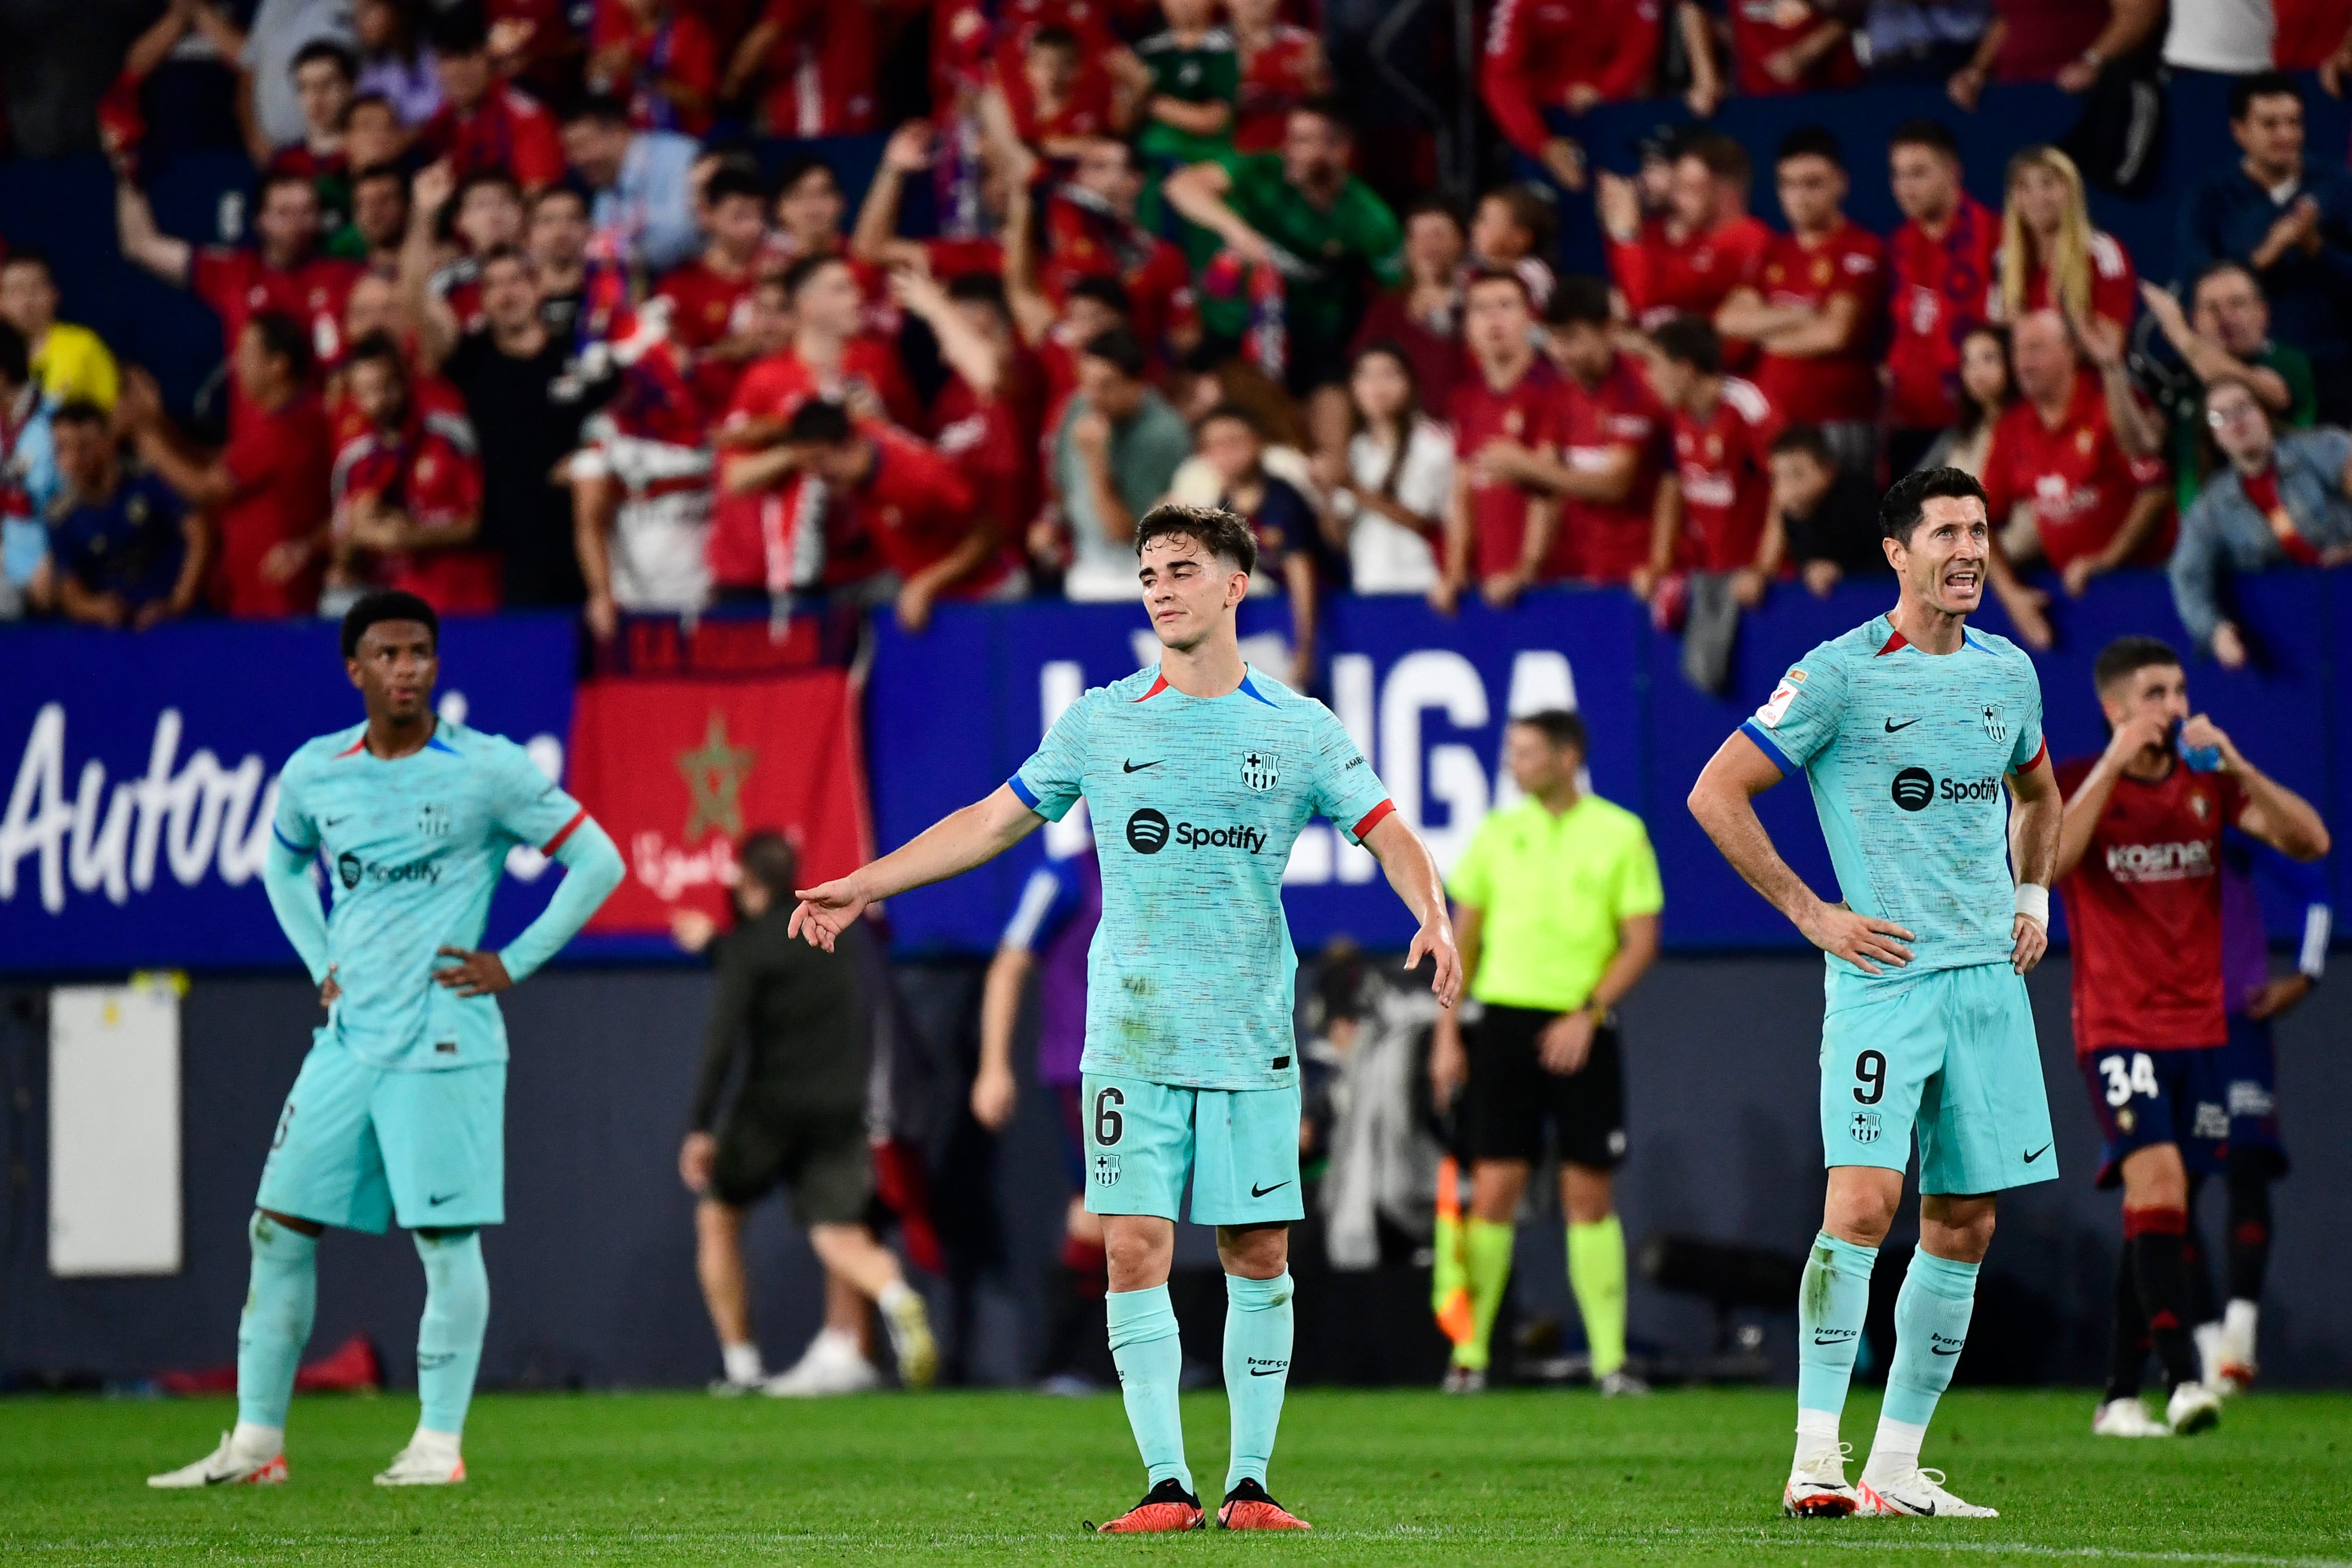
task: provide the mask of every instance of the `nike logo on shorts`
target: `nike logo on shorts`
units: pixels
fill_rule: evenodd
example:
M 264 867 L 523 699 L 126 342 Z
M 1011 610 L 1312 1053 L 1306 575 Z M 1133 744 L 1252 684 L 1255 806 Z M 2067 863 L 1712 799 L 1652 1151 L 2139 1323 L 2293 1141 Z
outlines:
M 438 1206 L 462 1194 L 462 1190 L 445 1194 L 432 1194 L 428 1196 L 428 1206 Z
M 1289 1184 L 1289 1180 L 1286 1180 L 1263 1188 L 1254 1184 L 1250 1194 L 1255 1198 L 1261 1198 Z
M 2027 1153 L 2023 1155 L 2024 1163 L 2031 1163 L 2038 1160 L 2042 1154 L 2046 1153 L 2053 1145 L 2046 1142 L 2042 1149 Z

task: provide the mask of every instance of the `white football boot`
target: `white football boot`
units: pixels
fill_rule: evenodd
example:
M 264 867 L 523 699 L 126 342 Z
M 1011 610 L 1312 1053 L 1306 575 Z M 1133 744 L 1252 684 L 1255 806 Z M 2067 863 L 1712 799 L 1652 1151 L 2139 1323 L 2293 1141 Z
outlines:
M 2185 1382 L 2175 1387 L 2168 1402 L 2166 1418 L 2170 1430 L 2177 1435 L 2191 1435 L 2210 1429 L 2218 1425 L 2221 1413 L 2220 1395 L 2201 1382 Z
M 2150 1415 L 2139 1397 L 2107 1400 L 2095 1412 L 2092 1430 L 2095 1436 L 2129 1438 L 2170 1436 L 2173 1431 L 2169 1426 Z
M 386 1487 L 434 1486 L 459 1484 L 467 1479 L 466 1468 L 457 1442 L 452 1437 L 418 1432 L 405 1447 L 394 1456 L 387 1468 L 373 1478 L 375 1485 Z
M 207 1457 L 183 1468 L 147 1478 L 147 1486 L 158 1489 L 191 1489 L 219 1485 L 275 1485 L 286 1483 L 289 1473 L 282 1448 L 263 1457 L 236 1449 L 231 1433 L 224 1433 L 216 1448 Z
M 767 1380 L 761 1390 L 770 1396 L 799 1398 L 852 1394 L 869 1391 L 880 1385 L 880 1373 L 861 1352 L 853 1335 L 823 1329 L 814 1339 L 794 1366 Z
M 911 1288 L 904 1287 L 887 1295 L 880 1310 L 889 1335 L 902 1384 L 909 1390 L 929 1389 L 937 1375 L 939 1354 L 923 1298 Z
M 1861 1511 L 1864 1516 L 1998 1518 L 1998 1510 L 1966 1502 L 1944 1489 L 1945 1473 L 1937 1469 L 1915 1468 L 1906 1474 L 1877 1485 L 1865 1479 L 1860 1486 Z
M 1837 1446 L 1796 1463 L 1784 1488 L 1783 1514 L 1792 1518 L 1844 1518 L 1854 1514 L 1861 1506 L 1861 1494 L 1843 1477 L 1843 1463 L 1852 1451 L 1851 1443 Z

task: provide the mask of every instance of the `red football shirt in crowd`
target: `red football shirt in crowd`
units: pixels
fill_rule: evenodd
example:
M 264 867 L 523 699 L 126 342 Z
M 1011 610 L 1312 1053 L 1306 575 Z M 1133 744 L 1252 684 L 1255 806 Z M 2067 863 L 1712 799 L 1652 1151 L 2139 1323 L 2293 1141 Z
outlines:
M 726 411 L 744 373 L 746 362 L 706 357 L 705 352 L 741 328 L 758 277 L 751 268 L 731 277 L 710 266 L 705 258 L 698 255 L 664 276 L 656 293 L 671 303 L 669 338 L 692 356 L 691 380 L 706 409 Z
M 630 64 L 629 79 L 610 86 L 628 100 L 633 123 L 639 128 L 672 131 L 699 138 L 709 131 L 720 78 L 719 45 L 708 19 L 688 4 L 675 5 L 668 15 L 648 24 L 618 0 L 596 0 L 590 32 L 591 58 L 625 49 Z M 671 81 L 689 89 L 699 100 L 691 106 L 678 104 L 663 89 Z
M 1662 222 L 1647 222 L 1634 242 L 1622 244 L 1611 240 L 1607 246 L 1613 275 L 1638 324 L 1651 330 L 1677 312 L 1711 320 L 1734 287 L 1748 276 L 1774 240 L 1772 231 L 1751 216 L 1676 242 L 1669 238 Z
M 1045 140 L 1108 135 L 1112 122 L 1112 91 L 1108 73 L 1097 65 L 1078 70 L 1063 104 L 1050 114 L 1042 111 L 1024 68 L 1001 71 L 996 81 L 1003 93 L 1017 138 L 1034 149 L 1041 148 Z
M 1994 16 L 2007 26 L 1991 68 L 1991 77 L 1999 82 L 2051 81 L 2063 67 L 2076 61 L 2105 28 L 2111 11 L 2111 0 L 1993 0 Z
M 226 353 L 232 354 L 245 327 L 255 314 L 270 311 L 287 315 L 308 330 L 314 357 L 326 363 L 341 356 L 341 323 L 351 289 L 364 269 L 358 262 L 315 256 L 289 269 L 270 266 L 257 250 L 247 247 L 205 247 L 196 250 L 191 262 L 190 287 L 221 319 Z
M 1852 36 L 1841 39 L 1796 79 L 1783 82 L 1766 69 L 1766 62 L 1775 55 L 1798 44 L 1832 18 L 1825 12 L 1800 0 L 1728 0 L 1734 73 L 1738 91 L 1744 95 L 1763 96 L 1836 89 L 1854 86 L 1863 79 Z
M 1455 433 L 1457 461 L 1468 474 L 1472 572 L 1476 580 L 1510 573 L 1520 565 L 1531 507 L 1545 499 L 1544 493 L 1505 479 L 1486 477 L 1471 467 L 1478 451 L 1491 440 L 1507 439 L 1532 448 L 1547 449 L 1555 444 L 1559 416 L 1561 379 L 1540 356 L 1514 384 L 1497 392 L 1475 368 L 1454 389 L 1450 412 Z M 1570 555 L 1564 531 L 1558 531 L 1538 574 L 1544 581 L 1568 575 Z
M 1905 223 L 1890 238 L 1888 248 L 1892 270 L 1889 414 L 1892 427 L 1906 430 L 1942 430 L 1958 416 L 1960 344 L 1970 331 L 1987 319 L 2000 226 L 1999 216 L 1964 193 L 1940 237 L 1930 237 L 1916 220 Z
M 1451 310 L 1440 320 L 1424 320 L 1411 313 L 1407 289 L 1382 291 L 1368 307 L 1350 348 L 1351 356 L 1384 341 L 1397 345 L 1412 370 L 1421 406 L 1442 417 L 1457 385 L 1476 372 L 1458 334 L 1459 313 Z
M 311 614 L 318 599 L 320 572 L 315 562 L 286 582 L 271 583 L 263 575 L 263 562 L 275 545 L 313 536 L 328 520 L 332 449 L 326 418 L 318 399 L 303 394 L 273 411 L 250 405 L 221 458 L 236 489 L 215 517 L 220 550 L 212 570 L 209 595 L 217 613 L 243 618 L 275 618 Z
M 2290 71 L 2315 69 L 2332 57 L 2352 26 L 2352 5 L 2344 0 L 2272 0 L 2275 24 L 2272 61 L 2276 69 Z
M 461 114 L 456 103 L 447 101 L 420 131 L 416 145 L 425 161 L 447 160 L 459 182 L 478 171 L 504 170 L 527 190 L 551 184 L 564 175 L 566 161 L 552 117 L 536 100 L 512 88 L 493 87 L 469 114 Z
M 1321 89 L 1319 42 L 1314 32 L 1287 22 L 1277 22 L 1269 43 L 1248 57 L 1244 66 L 1233 139 L 1236 151 L 1246 153 L 1279 150 L 1286 136 L 1288 112 Z
M 910 434 L 889 426 L 870 423 L 861 432 L 874 445 L 875 461 L 864 483 L 838 501 L 858 521 L 888 566 L 904 581 L 933 566 L 961 545 L 980 521 L 974 489 L 953 460 Z M 958 583 L 959 592 L 971 592 L 971 583 Z
M 1811 247 L 1794 235 L 1775 235 L 1748 281 L 1769 306 L 1802 306 L 1819 311 L 1841 295 L 1855 300 L 1859 326 L 1850 346 L 1842 353 L 1805 357 L 1762 353 L 1757 362 L 1754 380 L 1781 420 L 1813 424 L 1874 420 L 1878 401 L 1878 370 L 1886 279 L 1882 241 L 1847 219 Z
M 1047 248 L 1039 280 L 1047 297 L 1058 305 L 1072 285 L 1084 277 L 1117 278 L 1129 291 L 1130 323 L 1150 353 L 1161 355 L 1171 339 L 1192 332 L 1197 320 L 1191 268 L 1182 249 L 1109 210 L 1091 205 L 1062 190 L 1048 200 L 1045 216 Z
M 1633 363 L 1620 353 L 1597 385 L 1589 388 L 1574 376 L 1561 376 L 1555 426 L 1562 463 L 1572 470 L 1587 470 L 1608 465 L 1621 448 L 1632 447 L 1638 455 L 1633 482 L 1624 500 L 1614 504 L 1566 498 L 1562 503 L 1562 551 L 1568 574 L 1592 581 L 1622 584 L 1651 557 L 1654 496 L 1662 470 L 1669 416 Z
M 1578 85 L 1596 87 L 1604 101 L 1623 101 L 1642 95 L 1651 81 L 1662 41 L 1661 15 L 1657 0 L 1500 0 L 1493 10 L 1481 69 L 1481 93 L 1499 129 L 1514 146 L 1533 158 L 1554 134 L 1544 120 L 1543 109 L 1562 107 L 1568 88 Z
M 1043 501 L 1043 469 L 1038 456 L 1043 379 L 1024 355 L 1015 374 L 1008 375 L 995 398 L 982 400 L 960 375 L 950 375 L 931 410 L 931 440 L 938 451 L 954 462 L 974 492 L 978 506 L 992 517 L 1016 560 L 1028 525 L 1038 514 Z
M 2245 807 L 2237 782 L 2227 774 L 2193 773 L 2176 759 L 2162 780 L 2118 779 L 2080 864 L 2060 883 L 2073 945 L 2073 1023 L 2077 1058 L 2110 1046 L 2158 1049 L 2219 1046 L 2228 1038 L 2223 1005 L 2220 863 L 2221 832 Z M 2073 797 L 2097 760 L 2081 757 L 2058 768 L 2062 794 Z
M 1780 427 L 1777 412 L 1757 385 L 1726 375 L 1714 408 L 1704 419 L 1678 410 L 1673 417 L 1673 437 L 1685 519 L 1684 535 L 1696 570 L 1725 573 L 1755 564 L 1760 547 L 1770 489 L 1769 445 Z
M 1998 529 L 2020 503 L 2032 507 L 2043 552 L 2053 569 L 2104 550 L 2122 526 L 2139 491 L 2164 483 L 2165 467 L 2159 459 L 2128 458 L 2115 436 L 2098 375 L 2079 369 L 2073 396 L 2056 427 L 2046 426 L 2031 402 L 2020 400 L 1996 424 L 1982 478 L 1989 500 L 1989 514 Z M 2170 556 L 2175 529 L 2169 521 L 2154 533 L 2132 563 L 2159 566 Z
M 422 416 L 447 415 L 465 422 L 469 416 L 463 395 L 447 381 L 418 370 L 414 344 L 403 344 L 403 352 L 408 366 L 411 405 Z M 323 402 L 334 451 L 339 458 L 357 438 L 368 433 L 372 424 L 352 400 L 339 374 L 329 384 Z
M 2136 268 L 2122 244 L 2102 230 L 2093 232 L 2089 243 L 2091 310 L 2096 316 L 2128 330 L 2139 305 Z M 2047 268 L 2038 264 L 2029 267 L 2026 282 L 2025 310 L 2032 311 L 2055 308 Z
M 482 472 L 470 426 L 461 416 L 414 414 L 404 430 L 388 434 L 370 426 L 339 451 L 333 469 L 333 500 L 338 510 L 361 497 L 375 497 L 383 507 L 402 512 L 417 529 L 451 531 L 478 519 L 483 499 Z M 379 559 L 378 586 L 415 593 L 442 615 L 495 613 L 500 606 L 499 556 L 488 551 L 461 545 L 386 554 Z
M 772 0 L 761 19 L 780 28 L 782 35 L 768 58 L 764 117 L 772 135 L 805 138 L 853 134 L 876 129 L 877 102 L 876 89 L 881 45 L 876 6 L 861 3 L 839 4 L 827 0 Z

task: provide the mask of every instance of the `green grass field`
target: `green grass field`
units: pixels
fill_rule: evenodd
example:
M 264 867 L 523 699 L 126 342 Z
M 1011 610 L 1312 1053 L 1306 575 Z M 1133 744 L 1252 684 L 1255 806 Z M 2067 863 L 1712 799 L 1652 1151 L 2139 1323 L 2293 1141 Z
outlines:
M 1960 1393 L 1946 1399 L 1926 1456 L 1964 1497 L 2001 1508 L 1999 1521 L 1787 1522 L 1777 1517 L 1793 1407 L 1786 1391 L 1672 1392 L 1638 1403 L 1540 1391 L 1445 1401 L 1433 1394 L 1301 1391 L 1289 1400 L 1273 1489 L 1318 1526 L 1311 1538 L 1088 1538 L 1079 1527 L 1131 1503 L 1140 1482 L 1118 1400 L 968 1393 L 801 1404 L 667 1394 L 483 1397 L 468 1424 L 469 1484 L 446 1491 L 384 1492 L 369 1482 L 415 1420 L 409 1400 L 304 1398 L 292 1413 L 292 1482 L 282 1489 L 155 1494 L 141 1478 L 197 1457 L 234 1418 L 228 1402 L 0 1401 L 0 1561 L 16 1563 L 1105 1563 L 1112 1554 L 1274 1554 L 1289 1563 L 1368 1564 L 2034 1563 L 2054 1558 L 2158 1563 L 2312 1564 L 2352 1560 L 2352 1396 L 2260 1394 L 2234 1402 L 2214 1435 L 2134 1443 L 2090 1438 L 2088 1393 Z M 1205 1493 L 1219 1486 L 1226 1445 L 1223 1401 L 1214 1394 L 1186 1400 L 1188 1450 Z M 1859 1396 L 1845 1418 L 1849 1436 L 1867 1439 L 1875 1406 Z

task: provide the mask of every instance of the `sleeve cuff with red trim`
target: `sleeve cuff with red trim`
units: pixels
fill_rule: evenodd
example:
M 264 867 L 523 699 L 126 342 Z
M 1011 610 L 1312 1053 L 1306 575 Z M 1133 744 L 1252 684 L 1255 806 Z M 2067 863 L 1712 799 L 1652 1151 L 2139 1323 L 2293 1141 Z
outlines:
M 1382 820 L 1394 812 L 1392 799 L 1383 798 L 1380 803 L 1365 814 L 1350 829 L 1350 837 L 1360 843 Z
M 561 829 L 541 847 L 541 853 L 551 858 L 590 816 L 587 809 L 583 805 Z

